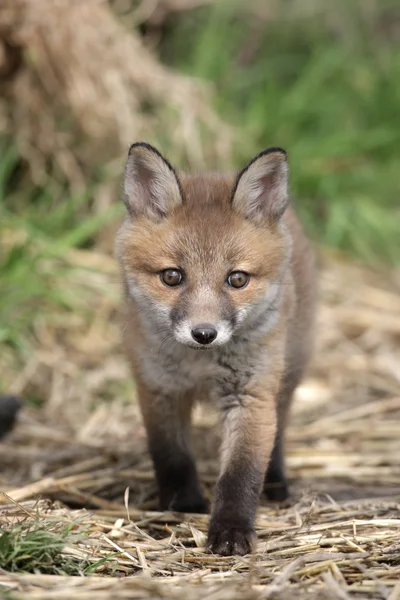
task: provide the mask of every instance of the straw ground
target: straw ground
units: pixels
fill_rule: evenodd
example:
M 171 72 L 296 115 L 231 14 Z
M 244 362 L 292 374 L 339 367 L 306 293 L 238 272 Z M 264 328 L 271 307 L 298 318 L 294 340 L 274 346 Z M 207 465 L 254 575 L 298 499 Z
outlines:
M 145 447 L 145 437 L 128 371 L 120 347 L 117 310 L 119 294 L 118 279 L 114 261 L 106 255 L 83 250 L 67 252 L 61 261 L 70 268 L 67 284 L 90 310 L 73 313 L 58 310 L 56 318 L 40 316 L 35 323 L 35 343 L 25 365 L 20 371 L 11 353 L 3 357 L 1 374 L 10 392 L 45 401 L 24 407 L 14 433 L 0 447 L 0 516 L 3 535 L 0 539 L 0 588 L 8 598 L 40 599 L 173 598 L 179 600 L 206 598 L 215 600 L 307 597 L 312 598 L 400 598 L 400 374 L 400 311 L 398 274 L 378 273 L 351 264 L 340 256 L 321 256 L 321 293 L 317 346 L 313 365 L 298 393 L 287 441 L 288 462 L 292 493 L 290 502 L 282 506 L 261 504 L 257 521 L 258 544 L 254 556 L 223 558 L 205 553 L 204 546 L 208 517 L 158 512 L 153 473 Z M 215 415 L 200 407 L 196 414 L 196 442 L 200 474 L 206 492 L 210 497 L 218 470 Z

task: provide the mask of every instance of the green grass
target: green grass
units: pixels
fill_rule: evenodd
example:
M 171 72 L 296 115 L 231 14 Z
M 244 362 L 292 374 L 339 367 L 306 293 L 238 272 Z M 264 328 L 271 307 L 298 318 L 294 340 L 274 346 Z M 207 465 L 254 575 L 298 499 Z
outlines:
M 7 363 L 8 351 L 19 355 L 21 367 L 29 357 L 34 341 L 34 329 L 44 318 L 50 326 L 52 316 L 59 311 L 92 313 L 90 293 L 86 294 L 83 286 L 77 291 L 76 286 L 71 285 L 75 273 L 83 269 L 67 260 L 68 250 L 75 248 L 89 248 L 95 243 L 96 235 L 104 226 L 122 212 L 122 206 L 117 202 L 108 210 L 96 215 L 91 214 L 90 208 L 95 187 L 78 196 L 69 195 L 63 189 L 54 194 L 45 189 L 22 184 L 18 179 L 20 160 L 13 146 L 7 152 L 3 152 L 0 169 L 0 344 L 4 344 L 3 362 Z M 0 374 L 0 392 L 3 387 Z
M 7 531 L 3 531 L 0 536 L 0 564 L 4 570 L 14 573 L 22 573 L 60 574 L 76 575 L 83 574 L 88 566 L 88 562 L 63 553 L 66 546 L 74 543 L 82 538 L 82 533 L 76 533 L 77 523 L 71 523 L 58 525 L 53 523 L 41 523 L 39 519 L 31 523 L 22 523 L 15 525 Z
M 216 104 L 220 114 L 236 125 L 239 131 L 235 152 L 235 163 L 239 167 L 266 146 L 283 146 L 289 152 L 292 192 L 300 213 L 314 239 L 356 255 L 365 261 L 398 263 L 400 259 L 400 218 L 398 165 L 400 160 L 400 46 L 389 28 L 398 10 L 393 1 L 383 0 L 379 5 L 380 12 L 373 23 L 369 23 L 365 3 L 355 0 L 334 2 L 326 0 L 317 13 L 307 16 L 307 5 L 301 19 L 293 16 L 288 3 L 282 3 L 282 19 L 265 22 L 252 17 L 234 1 L 216 3 L 213 7 L 200 9 L 172 23 L 160 55 L 175 67 L 213 82 L 216 90 Z
M 88 536 L 87 527 L 83 525 L 79 519 L 68 522 L 52 519 L 41 519 L 38 515 L 33 518 L 28 517 L 16 524 L 10 525 L 0 533 L 0 564 L 2 569 L 11 573 L 24 573 L 62 575 L 89 575 L 95 573 L 105 562 L 112 573 L 117 564 L 114 559 L 119 553 L 110 553 L 98 559 L 94 551 L 92 556 L 88 554 L 88 558 L 80 558 L 79 554 L 68 551 L 68 546 L 79 550 L 79 544 L 87 542 Z M 83 547 L 83 551 L 87 554 L 87 547 Z

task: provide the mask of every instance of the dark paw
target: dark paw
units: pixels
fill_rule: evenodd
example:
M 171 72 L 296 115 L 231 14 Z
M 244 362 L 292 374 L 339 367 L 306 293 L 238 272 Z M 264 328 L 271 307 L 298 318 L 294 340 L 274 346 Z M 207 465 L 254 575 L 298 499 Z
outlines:
M 202 498 L 195 499 L 187 498 L 179 499 L 179 497 L 176 501 L 172 502 L 169 509 L 177 512 L 205 514 L 209 512 L 209 508 L 207 502 Z
M 288 485 L 286 481 L 279 482 L 265 482 L 264 493 L 267 499 L 272 502 L 282 502 L 288 499 L 289 493 Z
M 184 491 L 180 491 L 175 493 L 172 497 L 161 499 L 161 506 L 163 510 L 168 510 L 176 512 L 189 513 L 194 513 L 203 514 L 208 513 L 209 509 L 208 504 L 201 494 L 200 492 L 192 493 Z
M 254 530 L 249 527 L 237 527 L 224 524 L 211 523 L 206 546 L 210 552 L 224 556 L 239 555 L 245 555 L 251 553 L 256 540 L 256 535 Z

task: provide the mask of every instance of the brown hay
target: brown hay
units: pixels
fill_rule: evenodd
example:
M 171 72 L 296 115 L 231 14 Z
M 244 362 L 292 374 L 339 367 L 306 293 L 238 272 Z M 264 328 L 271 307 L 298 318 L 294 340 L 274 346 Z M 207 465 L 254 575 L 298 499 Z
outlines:
M 203 546 L 209 517 L 158 513 L 153 474 L 145 446 L 145 436 L 121 351 L 115 313 L 119 294 L 114 261 L 96 252 L 72 251 L 64 260 L 74 266 L 68 282 L 96 312 L 59 315 L 56 321 L 48 317 L 37 326 L 37 347 L 22 373 L 15 372 L 11 361 L 2 364 L 1 375 L 12 393 L 34 392 L 47 400 L 42 409 L 25 409 L 15 432 L 0 448 L 0 488 L 8 494 L 0 499 L 3 528 L 38 511 L 44 523 L 69 522 L 79 516 L 88 527 L 88 538 L 65 550 L 66 554 L 85 557 L 92 563 L 117 551 L 117 557 L 99 566 L 96 575 L 83 578 L 0 574 L 0 584 L 20 598 L 110 598 L 159 598 L 227 600 L 236 597 L 252 599 L 305 597 L 310 598 L 399 598 L 400 552 L 400 470 L 398 458 L 400 450 L 400 330 L 399 275 L 380 275 L 337 258 L 327 257 L 322 272 L 318 340 L 314 364 L 300 390 L 288 434 L 288 462 L 292 488 L 292 500 L 285 506 L 261 505 L 257 519 L 258 544 L 255 556 L 223 558 L 205 554 Z M 210 498 L 218 470 L 216 458 L 218 440 L 210 428 L 216 416 L 201 408 L 196 415 L 199 470 L 206 493 Z M 86 510 L 75 512 L 66 505 L 85 506 Z M 111 573 L 125 576 L 104 578 Z M 36 501 L 38 496 L 49 500 Z
M 173 73 L 161 64 L 146 46 L 134 29 L 128 31 L 117 19 L 106 0 L 2 0 L 0 7 L 0 75 L 8 76 L 7 81 L 1 81 L 3 102 L 0 106 L 0 124 L 18 143 L 20 151 L 29 163 L 35 180 L 42 180 L 48 170 L 49 162 L 55 164 L 60 172 L 76 187 L 83 186 L 93 166 L 103 165 L 124 153 L 129 144 L 138 139 L 166 139 L 194 164 L 200 165 L 217 156 L 226 161 L 230 138 L 229 132 L 210 107 L 210 91 L 204 83 Z M 207 156 L 203 152 L 203 134 L 208 135 Z

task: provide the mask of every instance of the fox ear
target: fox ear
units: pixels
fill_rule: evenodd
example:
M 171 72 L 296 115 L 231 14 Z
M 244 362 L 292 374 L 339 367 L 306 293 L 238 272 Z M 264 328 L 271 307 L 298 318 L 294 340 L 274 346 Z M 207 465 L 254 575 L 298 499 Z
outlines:
M 148 144 L 140 142 L 134 144 L 130 147 L 125 169 L 125 174 L 123 190 L 124 194 L 124 201 L 130 214 L 134 217 L 144 215 L 157 220 L 162 218 L 169 214 L 173 209 L 182 204 L 182 190 L 177 174 L 170 164 L 157 150 Z
M 234 186 L 232 196 L 232 205 L 235 210 L 247 218 L 257 223 L 268 221 L 273 223 L 278 221 L 283 214 L 288 204 L 288 170 L 286 152 L 280 148 L 270 148 L 262 152 L 257 156 L 239 173 Z

